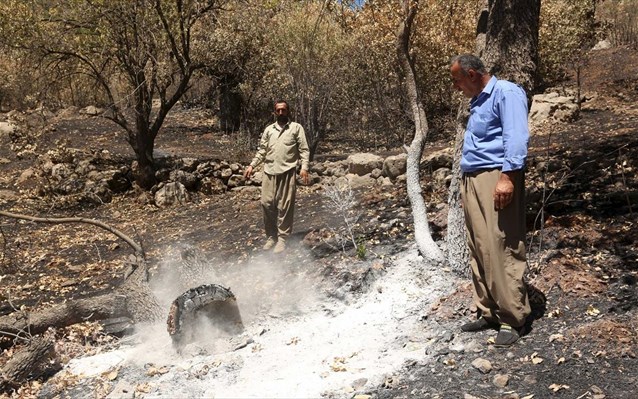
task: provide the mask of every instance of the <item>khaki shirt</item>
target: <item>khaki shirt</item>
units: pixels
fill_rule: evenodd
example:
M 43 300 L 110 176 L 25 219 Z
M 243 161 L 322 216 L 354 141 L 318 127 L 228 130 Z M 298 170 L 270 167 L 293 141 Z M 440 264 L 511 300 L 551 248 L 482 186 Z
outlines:
M 289 122 L 282 128 L 276 123 L 269 125 L 264 131 L 262 135 L 257 153 L 250 164 L 254 168 L 263 162 L 264 164 L 264 172 L 270 175 L 278 175 L 284 173 L 297 166 L 298 161 L 301 160 L 301 164 L 302 170 L 308 170 L 309 162 L 309 149 L 304 129 L 301 125 L 295 122 Z

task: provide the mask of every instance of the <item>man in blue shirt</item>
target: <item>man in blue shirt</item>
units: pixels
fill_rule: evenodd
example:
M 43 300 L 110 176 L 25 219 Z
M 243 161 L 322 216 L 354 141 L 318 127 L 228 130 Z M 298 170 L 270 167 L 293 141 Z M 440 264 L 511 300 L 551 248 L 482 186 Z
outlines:
M 496 346 L 508 346 L 516 342 L 530 312 L 530 308 L 523 276 L 526 267 L 525 238 L 524 172 L 529 134 L 527 118 L 528 112 L 527 98 L 523 89 L 515 84 L 492 76 L 486 70 L 481 59 L 469 53 L 453 58 L 450 64 L 450 71 L 454 87 L 470 99 L 470 114 L 465 134 L 461 163 L 462 177 L 461 194 L 465 217 L 473 281 L 473 297 L 479 313 L 478 319 L 460 326 L 463 331 L 477 331 L 492 327 L 500 329 L 495 341 Z

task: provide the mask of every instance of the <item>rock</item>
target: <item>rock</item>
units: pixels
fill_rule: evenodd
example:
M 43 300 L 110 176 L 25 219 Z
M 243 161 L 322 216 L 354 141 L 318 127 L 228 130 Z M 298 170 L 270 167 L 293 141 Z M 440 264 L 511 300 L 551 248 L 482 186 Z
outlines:
M 435 170 L 432 174 L 432 177 L 436 185 L 441 186 L 448 186 L 451 181 L 452 176 L 452 172 L 450 168 L 442 167 L 444 168 L 439 168 Z
M 356 390 L 360 389 L 364 387 L 368 380 L 367 378 L 360 378 L 352 382 L 351 386 Z
M 8 135 L 14 132 L 17 127 L 13 123 L 9 122 L 0 122 L 0 137 Z
M 598 42 L 592 49 L 592 51 L 596 51 L 601 50 L 608 49 L 612 47 L 611 43 L 607 40 L 606 39 Z
M 377 155 L 369 153 L 359 153 L 351 155 L 347 158 L 348 165 L 348 169 L 349 173 L 357 175 L 362 176 L 366 175 L 370 173 L 376 168 L 381 169 L 383 166 L 383 158 Z
M 347 174 L 346 177 L 351 188 L 354 189 L 361 188 L 370 187 L 375 186 L 376 180 L 369 175 L 370 174 L 362 176 L 355 174 Z
M 373 179 L 377 179 L 382 176 L 382 170 L 380 169 L 374 169 L 370 174 L 370 175 Z
M 187 190 L 181 183 L 177 182 L 171 182 L 164 184 L 160 184 L 160 186 L 154 197 L 155 203 L 158 206 L 163 207 L 172 205 L 177 204 L 183 204 L 189 201 L 190 197 Z
M 14 201 L 18 199 L 19 199 L 19 197 L 17 193 L 13 191 L 9 190 L 0 189 L 0 200 L 9 201 Z
M 420 164 L 421 168 L 425 167 L 431 170 L 436 170 L 442 168 L 446 168 L 451 169 L 453 162 L 453 157 L 451 149 L 444 149 L 442 150 L 436 151 L 426 155 L 422 160 Z
M 407 154 L 400 154 L 387 157 L 384 161 L 382 171 L 383 171 L 383 175 L 393 180 L 399 176 L 405 174 L 406 170 L 407 158 Z
M 442 341 L 447 343 L 451 342 L 454 338 L 454 334 L 450 331 L 445 331 L 442 338 Z
M 35 174 L 35 172 L 32 168 L 28 168 L 22 172 L 16 181 L 16 185 L 21 186 L 23 185 L 33 178 Z
M 230 189 L 237 187 L 243 186 L 245 182 L 245 178 L 240 174 L 233 174 L 233 175 L 229 177 L 227 185 Z
M 81 110 L 80 111 L 81 114 L 85 114 L 91 116 L 96 116 L 101 114 L 105 111 L 103 109 L 93 106 L 88 106 Z
M 131 399 L 135 398 L 136 394 L 136 387 L 129 382 L 123 379 L 118 381 L 116 385 L 110 393 L 105 397 L 108 399 Z
M 226 167 L 221 170 L 220 176 L 224 181 L 228 181 L 228 180 L 233 174 L 232 169 L 229 168 L 231 167 Z
M 242 166 L 236 163 L 232 163 L 230 166 L 231 171 L 235 174 L 240 174 L 242 171 Z
M 489 373 L 492 369 L 492 367 L 491 362 L 485 359 L 481 358 L 477 358 L 471 363 L 474 368 L 478 369 L 481 373 L 485 374 Z
M 155 176 L 158 182 L 165 182 L 169 180 L 170 180 L 171 170 L 167 168 L 160 168 L 162 169 L 158 169 L 155 173 Z
M 509 375 L 498 374 L 494 376 L 493 381 L 494 385 L 499 386 L 497 387 L 503 388 L 508 385 L 509 379 Z
M 383 187 L 388 187 L 393 185 L 393 184 L 389 177 L 379 177 L 377 180 L 377 184 Z
M 315 163 L 317 164 L 312 164 L 310 167 L 310 172 L 314 172 L 321 176 L 322 175 L 326 172 L 327 169 L 325 164 L 323 163 Z
M 195 158 L 182 158 L 180 161 L 180 168 L 185 171 L 188 172 L 193 172 L 198 169 L 199 165 L 199 161 Z
M 555 92 L 550 92 L 543 94 L 538 94 L 533 96 L 532 104 L 530 108 L 529 117 L 530 124 L 538 124 L 544 121 L 550 120 L 567 121 L 575 120 L 578 116 L 578 106 L 573 96 L 562 96 Z
M 3 165 L 11 163 L 11 160 L 8 159 L 3 157 L 0 157 L 0 165 Z
M 223 194 L 227 189 L 226 185 L 220 180 L 216 178 L 212 177 L 204 177 L 200 182 L 199 191 L 207 195 L 219 194 Z
M 191 191 L 196 190 L 199 182 L 196 176 L 192 173 L 182 170 L 175 170 L 170 172 L 169 179 L 173 181 L 181 183 L 186 189 Z
M 81 160 L 77 165 L 74 171 L 80 175 L 86 175 L 90 172 L 96 169 L 95 165 L 92 164 L 92 160 Z
M 67 177 L 71 174 L 71 169 L 67 164 L 61 163 L 57 163 L 59 164 L 54 164 L 52 168 L 51 169 L 51 176 L 56 179 L 61 180 Z
M 128 177 L 128 168 L 124 167 L 118 170 L 113 170 L 109 171 L 106 178 L 104 179 L 110 190 L 116 193 L 122 193 L 126 191 L 131 188 L 132 184 Z
M 195 170 L 199 175 L 204 176 L 210 176 L 215 169 L 216 164 L 213 162 L 204 162 L 198 164 Z
M 105 181 L 99 183 L 90 185 L 91 182 L 87 182 L 87 186 L 85 188 L 85 193 L 87 198 L 92 202 L 96 204 L 110 203 L 112 200 L 112 193 Z

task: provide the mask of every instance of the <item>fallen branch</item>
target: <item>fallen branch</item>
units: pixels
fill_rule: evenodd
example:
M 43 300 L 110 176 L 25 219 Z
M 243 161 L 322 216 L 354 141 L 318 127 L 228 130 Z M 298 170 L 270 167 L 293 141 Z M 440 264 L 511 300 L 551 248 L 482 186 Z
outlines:
M 58 224 L 69 223 L 81 223 L 90 224 L 99 227 L 112 233 L 123 240 L 131 246 L 136 253 L 143 253 L 143 249 L 138 243 L 119 230 L 100 221 L 84 218 L 77 217 L 61 218 L 44 218 L 31 216 L 22 214 L 12 213 L 4 211 L 0 211 L 0 215 L 12 218 L 44 223 Z
M 13 356 L 5 365 L 1 370 L 0 383 L 0 392 L 5 392 L 10 389 L 18 387 L 22 383 L 31 375 L 34 370 L 41 366 L 44 362 L 48 360 L 52 353 L 54 348 L 54 344 L 52 340 L 44 337 L 36 337 L 31 340 L 27 346 Z
M 122 232 L 100 221 L 83 218 L 43 218 L 1 211 L 0 215 L 8 217 L 36 222 L 57 224 L 62 223 L 83 223 L 97 226 L 114 234 L 129 244 L 136 253 L 130 257 L 124 283 L 112 293 L 93 297 L 72 300 L 40 311 L 29 313 L 27 318 L 21 311 L 0 317 L 0 336 L 12 337 L 24 335 L 26 330 L 30 334 L 36 335 L 45 331 L 50 327 L 62 328 L 85 321 L 94 321 L 122 317 L 127 317 L 136 322 L 143 322 L 159 320 L 162 314 L 161 308 L 148 283 L 148 268 L 143 252 L 142 246 Z

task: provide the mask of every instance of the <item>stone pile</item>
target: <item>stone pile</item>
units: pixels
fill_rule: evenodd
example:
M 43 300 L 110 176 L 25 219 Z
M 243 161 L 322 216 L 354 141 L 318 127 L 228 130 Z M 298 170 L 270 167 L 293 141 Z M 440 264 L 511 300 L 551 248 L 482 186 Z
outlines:
M 18 191 L 33 190 L 39 195 L 74 196 L 76 200 L 97 204 L 111 202 L 113 195 L 129 192 L 134 186 L 133 172 L 137 166 L 135 161 L 130 167 L 123 161 L 114 159 L 107 150 L 89 152 L 64 148 L 58 148 L 40 156 L 36 165 L 24 171 L 16 181 L 14 185 Z M 150 190 L 139 195 L 138 200 L 143 203 L 152 203 L 158 206 L 167 206 L 181 204 L 191 201 L 194 195 L 216 195 L 231 191 L 253 198 L 259 198 L 262 172 L 257 172 L 250 180 L 243 177 L 245 165 L 219 160 L 200 160 L 192 158 L 182 158 L 174 159 L 162 158 L 156 176 L 159 183 Z M 405 181 L 405 173 L 407 156 L 403 154 L 384 157 L 369 153 L 355 153 L 342 160 L 310 163 L 311 185 L 345 183 L 355 190 L 377 185 L 388 186 Z M 421 168 L 434 173 L 436 183 L 448 184 L 451 173 L 452 155 L 444 150 L 425 156 Z

